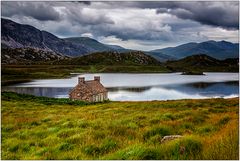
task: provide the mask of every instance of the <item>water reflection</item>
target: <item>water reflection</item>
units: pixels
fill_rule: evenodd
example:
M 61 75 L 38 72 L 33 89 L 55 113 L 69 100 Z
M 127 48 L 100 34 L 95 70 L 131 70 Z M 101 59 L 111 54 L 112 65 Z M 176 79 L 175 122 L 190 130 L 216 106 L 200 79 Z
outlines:
M 109 92 L 108 93 L 110 100 L 123 101 L 130 101 L 153 100 L 162 100 L 185 99 L 205 98 L 216 97 L 237 97 L 239 92 L 238 81 L 232 81 L 228 82 L 215 82 L 217 83 L 210 82 L 208 83 L 204 82 L 192 83 L 178 84 L 160 85 L 156 86 L 136 87 L 118 87 L 112 88 L 114 87 L 107 88 Z M 59 98 L 67 98 L 69 91 L 73 88 L 69 87 L 60 87 L 56 88 L 48 87 L 2 87 L 2 90 L 7 91 L 13 91 L 19 93 L 32 94 L 38 96 L 43 96 Z

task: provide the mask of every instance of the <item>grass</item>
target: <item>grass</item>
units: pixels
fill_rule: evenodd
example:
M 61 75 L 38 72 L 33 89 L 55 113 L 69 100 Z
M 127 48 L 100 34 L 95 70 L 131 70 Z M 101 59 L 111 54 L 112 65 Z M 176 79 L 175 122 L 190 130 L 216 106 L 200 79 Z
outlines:
M 238 98 L 228 99 L 185 100 L 169 101 L 133 102 L 110 102 L 89 104 L 82 102 L 73 102 L 67 99 L 54 99 L 4 92 L 1 94 L 2 100 L 2 106 L 1 110 L 2 118 L 2 123 L 1 130 L 2 134 L 1 155 L 2 159 L 20 159 L 24 160 L 63 159 L 69 160 L 92 159 L 137 159 L 142 160 L 178 159 L 239 159 L 239 142 L 238 133 L 239 125 L 238 118 L 239 106 Z M 161 143 L 161 139 L 166 135 L 172 135 L 182 135 L 182 138 L 170 141 L 165 143 Z

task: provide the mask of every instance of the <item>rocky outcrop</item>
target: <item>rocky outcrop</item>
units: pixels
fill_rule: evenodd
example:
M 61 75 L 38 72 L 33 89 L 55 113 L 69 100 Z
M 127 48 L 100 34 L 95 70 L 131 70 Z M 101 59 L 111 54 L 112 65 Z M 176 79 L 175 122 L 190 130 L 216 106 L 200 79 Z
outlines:
M 163 143 L 173 140 L 184 137 L 181 135 L 167 135 L 169 136 L 164 136 L 161 141 L 161 143 Z
M 33 64 L 40 63 L 40 64 L 52 61 L 61 60 L 65 60 L 70 58 L 67 56 L 49 51 L 39 50 L 40 49 L 24 48 L 20 48 L 14 49 L 8 48 L 4 49 L 4 47 L 1 51 L 1 63 L 4 64 Z

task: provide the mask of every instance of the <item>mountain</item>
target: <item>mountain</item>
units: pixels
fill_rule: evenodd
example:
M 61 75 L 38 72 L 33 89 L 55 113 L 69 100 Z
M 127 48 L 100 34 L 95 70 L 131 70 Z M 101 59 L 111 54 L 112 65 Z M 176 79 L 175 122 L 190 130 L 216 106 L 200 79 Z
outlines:
M 126 49 L 120 46 L 114 45 L 109 45 L 101 43 L 94 39 L 87 37 L 71 37 L 69 38 L 65 38 L 65 40 L 75 43 L 78 43 L 83 45 L 88 48 L 91 48 L 92 50 L 92 52 L 111 51 L 116 51 L 120 52 L 129 50 L 127 49 Z
M 117 51 L 121 52 L 128 50 L 119 46 L 102 44 L 96 40 L 86 37 L 77 37 L 61 39 L 54 35 L 46 31 L 42 31 L 32 26 L 20 24 L 7 19 L 1 18 L 2 31 L 1 44 L 3 48 L 33 48 L 51 52 L 60 53 L 69 56 L 79 56 L 87 54 L 94 52 L 103 51 Z
M 7 48 L 2 48 L 1 53 L 1 63 L 4 64 L 42 64 L 45 62 L 51 61 L 68 59 L 69 57 L 49 51 L 39 50 L 41 49 L 25 48 L 19 48 L 15 49 Z
M 54 35 L 46 31 L 42 31 L 32 26 L 20 24 L 7 19 L 1 18 L 1 42 L 2 48 L 9 48 L 13 49 L 18 48 L 31 48 L 51 52 L 57 54 L 62 54 L 66 56 L 76 57 L 88 54 L 95 52 L 110 51 L 125 52 L 134 51 L 117 45 L 109 45 L 101 43 L 96 40 L 86 37 L 77 37 L 61 39 Z M 196 55 L 200 53 L 205 54 L 214 58 L 222 60 L 228 58 L 238 58 L 239 44 L 225 41 L 218 41 L 220 42 L 212 41 L 207 41 L 200 43 L 189 43 L 181 45 L 180 46 L 161 49 L 149 51 L 144 53 L 149 55 L 162 62 L 169 60 L 175 60 L 183 58 L 189 56 Z
M 161 65 L 161 63 L 152 57 L 143 53 L 144 52 L 138 51 L 132 51 L 124 53 L 119 53 L 115 51 L 110 51 L 106 52 L 100 52 L 94 53 L 87 55 L 82 56 L 60 61 L 56 61 L 55 63 L 58 64 L 62 64 L 81 65 L 137 65 L 135 66 L 144 65 Z
M 70 42 L 81 44 L 87 47 L 92 48 L 92 51 L 105 51 L 112 50 L 109 47 L 97 41 L 97 40 L 86 37 L 69 37 L 71 38 L 66 38 L 64 39 Z
M 219 71 L 224 72 L 224 71 L 229 72 L 227 71 L 237 72 L 238 70 L 238 65 L 239 63 L 238 58 L 230 58 L 223 60 L 219 60 L 209 56 L 205 54 L 198 54 L 200 55 L 195 55 L 189 56 L 179 60 L 171 61 L 167 61 L 165 64 L 168 68 L 174 71 L 204 71 L 202 72 L 211 71 L 215 71 L 215 72 Z
M 1 22 L 2 27 L 1 36 L 1 42 L 4 47 L 15 48 L 34 48 L 46 51 L 50 51 L 52 52 L 59 53 L 70 56 L 79 56 L 91 52 L 91 49 L 86 47 L 82 44 L 74 43 L 61 39 L 54 35 L 50 33 L 45 31 L 41 31 L 32 26 L 19 24 L 10 20 L 4 19 L 2 17 Z
M 179 59 L 189 56 L 194 55 L 198 55 L 199 53 L 204 54 L 205 54 L 214 58 L 222 60 L 228 58 L 238 58 L 239 48 L 239 44 L 237 43 L 233 43 L 225 41 L 216 41 L 210 40 L 212 41 L 208 41 L 200 43 L 189 43 L 177 46 L 178 47 L 171 47 L 160 49 L 150 51 L 151 55 L 165 54 L 174 58 Z
M 160 52 L 144 52 L 147 54 L 153 57 L 159 61 L 161 62 L 165 62 L 169 60 L 176 60 L 177 58 L 173 56 L 168 56 L 170 55 L 163 54 Z

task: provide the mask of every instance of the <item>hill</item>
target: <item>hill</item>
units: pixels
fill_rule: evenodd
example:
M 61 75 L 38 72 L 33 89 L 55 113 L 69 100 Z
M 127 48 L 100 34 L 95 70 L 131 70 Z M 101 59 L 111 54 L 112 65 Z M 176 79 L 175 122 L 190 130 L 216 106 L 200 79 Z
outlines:
M 198 54 L 200 55 L 195 55 L 189 56 L 179 60 L 172 61 L 168 61 L 165 63 L 168 68 L 174 71 L 200 71 L 204 72 L 211 71 L 218 72 L 216 71 L 222 72 L 226 72 L 230 71 L 234 72 L 238 72 L 238 58 L 232 59 L 219 60 L 211 57 L 205 54 Z
M 205 41 L 207 42 L 197 43 L 189 43 L 177 46 L 178 47 L 171 47 L 160 49 L 150 51 L 151 55 L 165 54 L 174 58 L 179 59 L 189 56 L 194 55 L 196 55 L 200 53 L 205 54 L 214 58 L 222 60 L 228 58 L 238 58 L 239 48 L 239 44 L 237 43 L 233 43 L 225 41 Z
M 96 52 L 109 51 L 116 51 L 120 52 L 129 50 L 127 49 L 126 49 L 120 46 L 114 45 L 109 45 L 101 43 L 94 39 L 87 37 L 72 37 L 68 38 L 65 38 L 65 40 L 75 43 L 78 43 L 84 45 L 85 47 L 92 48 L 92 51 Z
M 176 60 L 177 58 L 173 56 L 167 55 L 160 52 L 144 52 L 147 54 L 153 57 L 159 61 L 161 62 L 165 62 L 169 60 Z
M 46 62 L 51 61 L 62 60 L 70 58 L 68 57 L 54 52 L 37 49 L 31 48 L 18 48 L 14 49 L 8 48 L 3 48 L 1 51 L 1 64 L 42 64 Z
M 67 60 L 57 61 L 54 63 L 58 64 L 62 64 L 81 65 L 112 65 L 116 66 L 117 65 L 138 65 L 136 66 L 143 65 L 161 65 L 161 63 L 152 57 L 143 53 L 144 52 L 138 51 L 132 51 L 123 53 L 113 52 L 115 51 L 110 51 L 108 52 L 99 52 L 86 55 L 80 57 L 72 58 Z
M 75 43 L 85 45 L 83 46 L 90 47 L 91 45 L 92 50 L 96 52 L 97 51 L 107 51 L 112 50 L 112 49 L 105 45 L 97 41 L 97 40 L 86 37 L 69 37 L 71 38 L 66 38 L 63 40 L 67 40 L 67 41 Z

